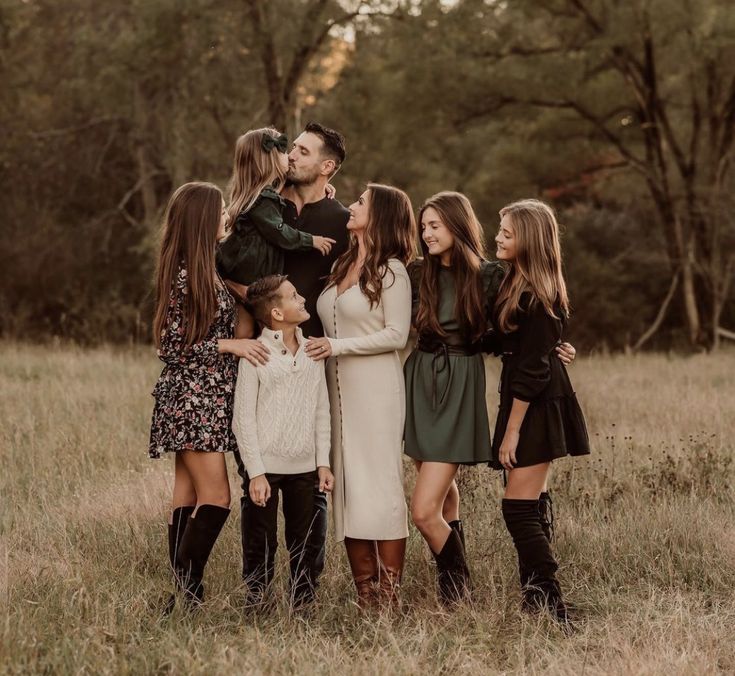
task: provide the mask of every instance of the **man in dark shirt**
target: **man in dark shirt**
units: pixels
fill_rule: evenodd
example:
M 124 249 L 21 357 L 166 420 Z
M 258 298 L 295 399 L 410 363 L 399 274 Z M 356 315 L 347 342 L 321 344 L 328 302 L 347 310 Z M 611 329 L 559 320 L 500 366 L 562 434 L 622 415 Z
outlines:
M 326 186 L 339 169 L 345 158 L 344 139 L 339 133 L 315 123 L 310 123 L 295 140 L 289 158 L 288 183 L 280 195 L 287 201 L 283 216 L 286 223 L 307 233 L 329 237 L 337 241 L 326 257 L 316 250 L 305 252 L 286 252 L 284 270 L 295 287 L 306 300 L 305 306 L 311 318 L 301 326 L 306 337 L 320 337 L 324 335 L 322 325 L 316 310 L 316 302 L 324 287 L 334 262 L 348 248 L 349 236 L 346 226 L 350 212 L 337 200 L 325 197 Z
M 316 310 L 317 300 L 323 289 L 334 262 L 348 247 L 349 235 L 346 226 L 350 213 L 338 200 L 326 198 L 325 191 L 329 180 L 338 170 L 345 158 L 344 139 L 339 133 L 317 124 L 309 124 L 296 139 L 289 155 L 288 185 L 280 192 L 286 203 L 283 215 L 284 222 L 300 230 L 313 234 L 332 238 L 336 241 L 328 255 L 315 250 L 308 252 L 285 252 L 284 271 L 300 294 L 305 298 L 305 306 L 311 318 L 301 326 L 304 335 L 310 337 L 323 337 L 323 328 Z M 315 478 L 314 491 L 314 509 L 310 534 L 306 547 L 305 556 L 310 562 L 304 566 L 309 575 L 309 584 L 299 586 L 299 596 L 293 599 L 294 605 L 302 605 L 312 599 L 324 566 L 326 538 L 328 523 L 326 494 L 319 490 L 319 481 Z M 248 491 L 248 481 L 244 465 L 238 453 L 235 453 L 244 493 Z M 249 535 L 243 527 L 243 559 L 245 556 L 245 543 Z M 241 510 L 246 508 L 247 500 L 243 499 Z

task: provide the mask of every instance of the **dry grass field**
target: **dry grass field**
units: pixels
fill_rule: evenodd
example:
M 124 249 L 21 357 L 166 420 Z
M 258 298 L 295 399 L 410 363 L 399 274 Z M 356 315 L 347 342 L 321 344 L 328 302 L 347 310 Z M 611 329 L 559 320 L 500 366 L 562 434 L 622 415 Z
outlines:
M 501 477 L 486 468 L 467 469 L 460 477 L 470 560 L 475 582 L 474 603 L 450 614 L 436 605 L 431 567 L 417 532 L 410 535 L 402 615 L 361 617 L 354 605 L 345 555 L 331 540 L 318 604 L 305 614 L 292 614 L 284 602 L 262 616 L 242 610 L 237 511 L 226 526 L 207 571 L 208 600 L 203 611 L 190 615 L 180 609 L 164 620 L 158 611 L 171 586 L 166 563 L 165 525 L 172 473 L 170 460 L 148 461 L 146 451 L 152 387 L 160 366 L 148 350 L 53 348 L 0 343 L 0 578 L 0 673 L 7 674 L 309 674 L 519 673 L 577 674 L 694 674 L 735 672 L 735 397 L 735 351 L 712 356 L 599 356 L 579 359 L 571 372 L 589 424 L 595 452 L 590 458 L 556 463 L 553 479 L 562 585 L 585 618 L 578 633 L 568 638 L 546 620 L 520 614 L 514 555 L 499 514 Z M 407 466 L 406 487 L 409 491 L 414 476 Z

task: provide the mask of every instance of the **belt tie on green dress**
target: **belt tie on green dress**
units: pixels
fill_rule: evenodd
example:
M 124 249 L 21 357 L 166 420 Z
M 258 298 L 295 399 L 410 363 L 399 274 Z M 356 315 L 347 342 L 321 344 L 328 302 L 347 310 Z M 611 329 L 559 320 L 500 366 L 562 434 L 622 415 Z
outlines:
M 448 371 L 447 381 L 439 398 L 439 403 L 443 403 L 446 396 L 451 386 L 453 374 L 451 356 L 473 356 L 481 351 L 481 347 L 477 345 L 454 345 L 435 339 L 421 336 L 418 341 L 417 350 L 433 355 L 431 364 L 432 370 L 432 410 L 436 410 L 437 404 L 437 379 L 439 374 L 446 370 Z

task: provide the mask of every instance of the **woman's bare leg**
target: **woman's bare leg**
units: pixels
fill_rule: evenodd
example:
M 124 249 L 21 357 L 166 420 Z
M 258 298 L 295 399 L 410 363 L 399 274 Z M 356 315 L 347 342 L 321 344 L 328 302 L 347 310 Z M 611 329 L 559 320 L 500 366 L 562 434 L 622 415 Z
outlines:
M 546 489 L 548 475 L 551 463 L 547 462 L 527 467 L 516 468 L 508 472 L 508 479 L 504 494 L 504 498 L 508 499 L 537 500 L 541 492 Z
M 448 522 L 459 520 L 459 510 L 460 496 L 456 480 L 452 480 L 443 505 L 442 512 L 444 520 Z
M 175 453 L 175 470 L 172 505 L 172 510 L 186 506 L 192 506 L 197 504 L 197 497 L 193 481 L 184 463 L 180 453 Z
M 412 519 L 434 553 L 440 553 L 451 532 L 451 528 L 443 516 L 443 510 L 446 497 L 458 469 L 457 464 L 436 462 L 423 462 L 420 467 L 411 502 Z
M 453 480 L 447 493 L 442 509 L 442 515 L 445 521 L 448 523 L 459 519 L 459 510 L 460 496 L 456 480 Z M 414 460 L 415 469 L 419 472 L 423 463 L 418 460 Z
M 196 496 L 196 507 L 206 504 L 229 508 L 231 499 L 224 453 L 214 452 L 184 451 L 177 454 L 177 458 L 181 456 L 183 464 L 192 480 Z

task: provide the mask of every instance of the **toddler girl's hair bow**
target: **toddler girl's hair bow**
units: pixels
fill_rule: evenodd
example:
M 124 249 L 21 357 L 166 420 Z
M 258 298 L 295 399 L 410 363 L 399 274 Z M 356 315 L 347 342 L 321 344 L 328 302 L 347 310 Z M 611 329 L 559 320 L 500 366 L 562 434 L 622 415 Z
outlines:
M 276 137 L 264 132 L 262 139 L 262 148 L 264 151 L 269 152 L 273 150 L 273 148 L 277 148 L 280 152 L 285 153 L 288 151 L 288 137 L 284 133 Z

